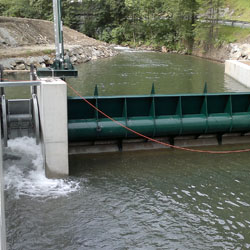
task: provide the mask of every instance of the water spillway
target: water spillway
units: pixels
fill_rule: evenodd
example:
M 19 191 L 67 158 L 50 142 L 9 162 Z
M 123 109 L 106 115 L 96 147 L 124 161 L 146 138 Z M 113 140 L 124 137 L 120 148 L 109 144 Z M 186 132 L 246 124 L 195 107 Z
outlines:
M 221 135 L 227 133 L 239 133 L 243 134 L 250 131 L 250 93 L 218 93 L 212 94 L 208 94 L 163 95 L 125 96 L 100 96 L 86 97 L 87 102 L 88 101 L 106 114 L 127 127 L 149 137 L 156 137 L 167 136 L 172 137 L 186 135 L 195 135 L 214 134 Z M 96 110 L 80 98 L 76 97 L 72 98 L 68 98 L 68 132 L 69 142 L 76 142 L 115 139 L 123 139 L 139 137 L 139 136 L 115 123 Z

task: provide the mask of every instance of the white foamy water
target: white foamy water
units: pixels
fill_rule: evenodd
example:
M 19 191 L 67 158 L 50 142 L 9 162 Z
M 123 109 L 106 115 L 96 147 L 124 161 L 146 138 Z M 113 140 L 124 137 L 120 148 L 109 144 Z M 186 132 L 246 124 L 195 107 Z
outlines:
M 115 46 L 114 49 L 119 51 L 122 52 L 127 52 L 125 53 L 132 52 L 130 53 L 137 52 L 149 52 L 147 53 L 152 52 L 154 51 L 150 51 L 142 49 L 134 49 L 129 47 L 119 46 Z
M 59 196 L 64 196 L 76 191 L 79 189 L 79 183 L 75 181 L 72 181 L 60 179 L 49 179 L 45 177 L 45 171 L 43 165 L 43 159 L 40 145 L 36 145 L 35 139 L 33 138 L 23 137 L 8 141 L 8 147 L 4 151 L 4 173 L 5 189 L 12 189 L 15 193 L 15 197 L 18 198 L 22 195 L 28 195 L 26 196 L 36 197 L 55 198 Z
M 131 48 L 122 46 L 115 46 L 114 49 L 123 51 L 127 51 L 131 50 Z

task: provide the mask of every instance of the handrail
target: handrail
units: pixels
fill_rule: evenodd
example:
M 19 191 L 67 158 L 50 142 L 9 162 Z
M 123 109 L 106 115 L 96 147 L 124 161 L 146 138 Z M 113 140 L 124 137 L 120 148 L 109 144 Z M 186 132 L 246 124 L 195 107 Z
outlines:
M 5 82 L 0 82 L 0 87 L 11 87 L 26 86 L 39 86 L 41 85 L 41 81 L 3 81 Z

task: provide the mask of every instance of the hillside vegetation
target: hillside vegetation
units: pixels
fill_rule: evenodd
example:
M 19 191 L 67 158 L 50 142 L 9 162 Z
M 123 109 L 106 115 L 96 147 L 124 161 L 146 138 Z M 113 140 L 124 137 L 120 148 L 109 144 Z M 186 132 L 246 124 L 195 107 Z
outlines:
M 0 15 L 0 49 L 11 47 L 16 47 L 32 45 L 48 45 L 54 44 L 54 30 L 53 23 L 49 21 L 39 20 L 35 19 L 2 17 Z M 64 26 L 64 40 L 67 45 L 88 45 L 95 46 L 102 45 L 103 43 L 94 39 L 90 38 L 83 34 Z
M 62 0 L 62 12 L 64 24 L 85 34 L 96 39 L 111 43 L 134 46 L 149 46 L 156 49 L 164 47 L 168 51 L 183 51 L 186 53 L 192 53 L 193 48 L 200 48 L 205 51 L 222 46 L 228 43 L 245 40 L 250 33 L 250 30 L 245 30 L 238 28 L 221 26 L 218 22 L 219 19 L 229 19 L 250 21 L 250 0 L 153 0 L 85 0 L 81 2 L 77 1 Z M 45 19 L 52 20 L 52 0 L 0 0 L 0 15 Z
M 229 8 L 229 12 L 228 13 L 225 17 L 226 18 L 234 20 L 245 21 L 246 21 L 250 22 L 250 1 L 248 0 L 225 0 L 224 6 Z
M 53 62 L 55 54 L 54 37 L 54 26 L 52 22 L 43 20 L 25 18 L 7 17 L 0 17 L 0 63 L 6 69 L 20 70 L 29 69 L 30 65 L 33 64 L 38 67 L 43 67 L 51 65 Z M 65 53 L 70 56 L 72 63 L 76 64 L 85 62 L 99 58 L 104 58 L 112 56 L 117 53 L 106 43 L 90 38 L 83 34 L 67 27 L 64 27 L 64 37 Z

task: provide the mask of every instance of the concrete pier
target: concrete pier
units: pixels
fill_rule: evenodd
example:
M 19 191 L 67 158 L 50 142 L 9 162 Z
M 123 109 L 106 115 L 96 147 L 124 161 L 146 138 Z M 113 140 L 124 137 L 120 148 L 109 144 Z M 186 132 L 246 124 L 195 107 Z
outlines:
M 95 154 L 117 152 L 141 151 L 147 150 L 164 149 L 168 149 L 171 147 L 166 146 L 140 138 L 136 139 L 125 139 L 119 142 L 118 140 L 100 141 L 93 142 L 89 141 L 90 142 L 73 143 L 69 144 L 69 155 L 86 154 Z M 250 143 L 250 134 L 246 134 L 243 136 L 239 133 L 234 133 L 230 134 L 224 134 L 219 142 L 217 135 L 213 134 L 209 135 L 203 135 L 198 137 L 194 136 L 178 136 L 171 140 L 167 137 L 161 137 L 155 138 L 158 140 L 169 144 L 173 143 L 175 146 L 191 148 L 199 147 L 200 148 L 210 146 L 228 145 L 235 144 L 241 145 Z
M 228 60 L 225 63 L 225 74 L 229 75 L 231 77 L 247 87 L 250 87 L 250 62 L 248 61 L 247 61 Z
M 44 159 L 46 174 L 47 178 L 58 178 L 66 176 L 69 174 L 68 151 L 68 142 L 67 99 L 67 86 L 65 82 L 58 78 L 42 78 L 40 87 L 38 87 L 38 99 L 40 112 L 41 130 L 44 155 Z
M 4 185 L 3 180 L 4 182 L 3 173 L 3 166 L 2 149 L 2 143 L 0 143 L 0 250 L 6 250 L 6 236 L 5 219 L 5 214 L 4 197 Z M 0 128 L 0 135 L 1 133 L 1 126 Z

